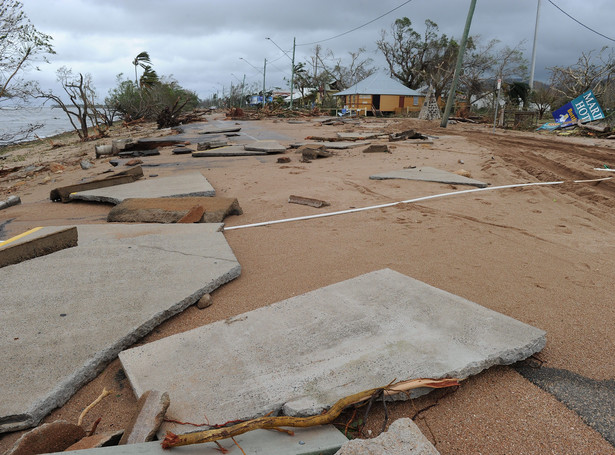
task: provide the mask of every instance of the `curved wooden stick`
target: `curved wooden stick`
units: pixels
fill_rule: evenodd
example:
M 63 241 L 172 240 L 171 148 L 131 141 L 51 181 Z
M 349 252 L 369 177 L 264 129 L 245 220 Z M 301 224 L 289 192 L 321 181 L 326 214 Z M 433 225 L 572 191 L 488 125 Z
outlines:
M 272 429 L 283 426 L 290 427 L 306 427 L 329 424 L 335 420 L 346 407 L 371 398 L 373 394 L 381 391 L 386 395 L 392 395 L 423 387 L 436 388 L 444 388 L 459 385 L 459 379 L 451 378 L 444 379 L 417 379 L 399 382 L 388 386 L 371 389 L 354 394 L 339 400 L 326 412 L 320 415 L 305 417 L 277 416 L 266 416 L 247 421 L 228 427 L 213 429 L 180 435 L 168 432 L 162 443 L 162 448 L 167 449 L 178 446 L 210 442 L 233 437 L 257 429 Z

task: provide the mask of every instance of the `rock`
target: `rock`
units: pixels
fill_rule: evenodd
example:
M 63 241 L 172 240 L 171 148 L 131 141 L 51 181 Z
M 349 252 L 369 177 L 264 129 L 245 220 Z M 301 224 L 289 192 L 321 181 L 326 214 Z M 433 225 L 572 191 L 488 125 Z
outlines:
M 104 447 L 119 445 L 118 444 L 124 432 L 123 429 L 115 432 L 107 432 L 84 437 L 84 438 L 67 448 L 65 451 L 71 451 Z
M 55 163 L 50 163 L 48 166 L 50 171 L 54 173 L 61 173 L 65 170 L 65 166 L 64 166 L 61 164 L 57 163 L 53 162 Z
M 161 392 L 153 390 L 147 390 L 139 399 L 137 405 L 138 411 L 122 437 L 120 441 L 120 445 L 127 444 L 134 444 L 146 442 L 154 440 L 156 433 L 163 421 L 166 411 L 170 403 L 168 392 Z
M 115 167 L 119 165 L 120 163 L 120 161 L 116 159 L 111 159 L 110 161 L 109 159 L 109 164 L 110 164 Z
M 132 159 L 125 163 L 127 167 L 128 166 L 135 166 L 143 163 L 143 161 L 139 159 Z
M 54 452 L 61 452 L 87 435 L 83 427 L 61 420 L 42 425 L 22 435 L 16 442 L 11 450 L 5 455 L 29 455 L 42 454 Z
M 322 157 L 327 157 L 331 156 L 331 153 L 325 150 L 325 146 L 323 145 L 308 144 L 302 146 L 297 149 L 297 153 L 301 153 L 303 161 L 316 159 Z
M 363 149 L 363 153 L 391 153 L 388 148 L 389 147 L 385 144 L 373 144 L 369 146 L 364 150 Z
M 460 169 L 454 172 L 454 173 L 461 176 L 469 178 L 473 178 L 472 177 L 470 172 L 464 169 Z
M 410 418 L 403 418 L 397 420 L 391 424 L 387 432 L 383 433 L 374 439 L 356 439 L 346 442 L 335 455 L 439 455 L 438 451 L 422 433 L 415 423 Z
M 204 309 L 212 305 L 213 301 L 210 294 L 206 294 L 200 298 L 196 305 L 198 309 Z
M 81 168 L 84 170 L 90 169 L 92 167 L 92 163 L 90 161 L 86 160 L 82 160 L 80 163 Z
M 288 157 L 280 157 L 277 159 L 277 163 L 287 163 L 291 162 L 291 159 Z
M 51 181 L 51 177 L 49 176 L 45 176 L 41 182 L 38 183 L 42 185 L 46 184 Z

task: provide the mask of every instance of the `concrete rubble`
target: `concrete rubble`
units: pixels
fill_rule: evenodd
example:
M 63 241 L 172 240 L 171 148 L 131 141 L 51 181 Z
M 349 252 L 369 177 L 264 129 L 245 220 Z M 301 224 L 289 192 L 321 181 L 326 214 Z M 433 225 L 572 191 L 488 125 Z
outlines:
M 122 352 L 120 358 L 137 397 L 149 389 L 167 390 L 171 396 L 170 415 L 181 421 L 200 422 L 204 413 L 212 423 L 252 418 L 275 411 L 294 416 L 316 415 L 341 398 L 370 388 L 383 386 L 396 379 L 457 377 L 464 378 L 495 365 L 514 363 L 541 350 L 545 344 L 545 332 L 391 270 L 385 269 L 370 273 L 262 308 Z M 160 435 L 168 430 L 178 433 L 184 429 L 172 423 L 164 423 Z M 226 374 L 222 375 L 210 365 L 225 365 Z M 170 362 L 176 366 L 172 369 L 164 368 Z
M 239 276 L 240 268 L 217 223 L 181 225 L 144 224 L 130 225 L 91 225 L 77 226 L 80 245 L 2 268 L 2 288 L 3 300 L 12 304 L 3 306 L 0 319 L 5 335 L 0 340 L 0 363 L 12 366 L 0 370 L 0 433 L 35 426 L 50 410 L 65 403 L 79 388 L 97 375 L 122 349 L 126 349 L 163 321 L 180 312 L 223 284 Z M 185 273 L 196 269 L 199 273 Z

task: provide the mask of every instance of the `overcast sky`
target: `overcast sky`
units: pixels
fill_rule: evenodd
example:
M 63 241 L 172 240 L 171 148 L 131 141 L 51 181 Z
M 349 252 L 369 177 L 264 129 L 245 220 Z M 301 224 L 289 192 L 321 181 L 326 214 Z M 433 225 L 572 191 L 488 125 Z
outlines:
M 366 48 L 366 57 L 374 58 L 374 66 L 385 69 L 386 64 L 375 44 L 383 29 L 389 29 L 396 18 L 409 17 L 417 31 L 423 32 L 426 18 L 436 22 L 441 32 L 460 40 L 471 0 L 413 0 L 406 4 L 406 0 L 219 0 L 22 0 L 24 11 L 38 30 L 52 36 L 56 54 L 50 57 L 51 64 L 42 64 L 40 72 L 29 73 L 27 77 L 39 80 L 45 88 L 60 89 L 55 82 L 55 71 L 64 65 L 75 72 L 90 73 L 102 99 L 114 85 L 117 73 L 134 78 L 133 58 L 142 51 L 148 51 L 157 74 L 174 77 L 183 87 L 193 90 L 202 98 L 239 84 L 245 74 L 247 84 L 262 83 L 263 61 L 267 59 L 267 86 L 289 88 L 284 78 L 290 79 L 290 60 L 266 36 L 291 55 L 293 37 L 297 37 L 296 62 L 307 61 L 314 53 L 314 42 L 319 42 L 323 50 L 331 49 L 336 57 L 346 58 L 349 51 Z M 548 81 L 548 67 L 574 64 L 583 51 L 597 50 L 615 43 L 584 28 L 561 12 L 548 0 L 541 1 L 536 60 L 536 80 Z M 530 62 L 538 0 L 478 0 L 470 32 L 485 41 L 495 38 L 512 47 L 525 40 L 525 56 Z M 615 38 L 615 10 L 612 0 L 550 0 L 579 21 L 610 38 Z M 330 38 L 366 23 L 401 5 L 399 9 L 355 31 L 335 39 Z

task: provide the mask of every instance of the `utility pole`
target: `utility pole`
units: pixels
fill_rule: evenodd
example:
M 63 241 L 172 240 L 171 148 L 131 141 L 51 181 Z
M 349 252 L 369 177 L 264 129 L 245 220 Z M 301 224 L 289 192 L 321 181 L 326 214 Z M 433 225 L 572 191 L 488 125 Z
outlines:
M 266 101 L 266 65 L 267 61 L 265 57 L 264 61 L 263 80 L 263 108 L 265 107 Z
M 291 92 L 290 107 L 291 111 L 293 108 L 294 88 L 294 84 L 295 62 L 295 53 L 296 43 L 296 39 L 294 36 L 293 41 L 293 54 L 292 59 L 291 80 Z
M 536 19 L 534 35 L 533 46 L 531 61 L 531 70 L 529 84 L 530 91 L 533 90 L 535 69 L 536 51 L 537 34 L 539 21 L 539 16 L 541 4 L 541 0 L 538 0 L 537 7 Z
M 463 56 L 465 52 L 467 41 L 472 20 L 476 3 L 476 0 L 471 0 L 470 8 L 469 9 L 463 34 L 459 49 L 458 57 L 452 85 L 449 94 L 440 127 L 446 128 L 455 96 L 456 89 L 463 61 Z

